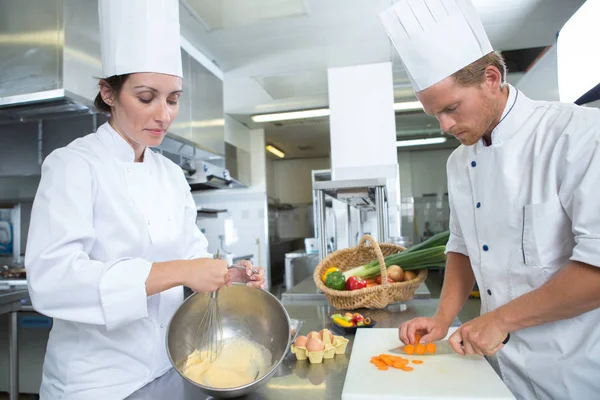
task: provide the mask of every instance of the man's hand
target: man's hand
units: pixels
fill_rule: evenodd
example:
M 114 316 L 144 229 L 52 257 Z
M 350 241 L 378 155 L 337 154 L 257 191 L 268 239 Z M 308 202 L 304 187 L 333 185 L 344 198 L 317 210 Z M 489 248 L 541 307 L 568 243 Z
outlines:
M 446 336 L 450 325 L 440 319 L 433 317 L 432 318 L 426 317 L 420 317 L 407 321 L 400 325 L 399 330 L 399 339 L 405 344 L 413 344 L 416 342 L 415 338 L 415 334 L 421 335 L 420 342 L 425 343 L 442 339 Z
M 489 312 L 478 317 L 462 325 L 450 336 L 449 341 L 455 352 L 461 355 L 472 354 L 477 354 L 483 356 L 490 356 L 494 354 L 504 346 L 503 342 L 509 333 L 500 326 L 500 321 L 495 312 Z

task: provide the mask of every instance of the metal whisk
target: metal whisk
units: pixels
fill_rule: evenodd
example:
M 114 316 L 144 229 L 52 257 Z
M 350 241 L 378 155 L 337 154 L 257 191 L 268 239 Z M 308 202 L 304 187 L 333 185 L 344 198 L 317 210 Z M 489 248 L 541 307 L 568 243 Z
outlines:
M 222 348 L 222 343 L 223 331 L 218 306 L 218 302 L 217 298 L 218 294 L 218 290 L 210 293 L 209 303 L 197 331 L 196 349 L 200 352 L 206 351 L 206 355 L 204 358 L 211 362 L 215 361 L 220 355 Z
M 206 358 L 202 357 L 201 360 L 207 359 L 210 362 L 214 362 L 219 356 L 223 347 L 223 330 L 218 305 L 218 289 L 210 293 L 209 303 L 198 328 L 196 340 L 196 350 L 200 352 L 206 351 Z M 232 268 L 245 269 L 245 267 L 240 265 L 232 265 L 227 268 Z M 219 259 L 219 250 L 214 257 L 214 259 Z M 259 273 L 256 269 L 252 269 L 253 274 Z

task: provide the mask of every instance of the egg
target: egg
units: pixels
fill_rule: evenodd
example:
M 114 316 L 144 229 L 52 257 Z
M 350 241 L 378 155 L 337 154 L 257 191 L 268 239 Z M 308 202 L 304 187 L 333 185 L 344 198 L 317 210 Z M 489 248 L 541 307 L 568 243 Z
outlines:
M 294 345 L 297 347 L 306 347 L 307 341 L 308 343 L 308 338 L 305 336 L 298 336 L 295 341 Z
M 322 329 L 319 333 L 320 339 L 325 342 L 325 336 L 329 336 L 331 342 L 333 340 L 333 336 L 331 333 L 328 329 Z
M 324 345 L 323 343 L 320 339 L 312 337 L 307 341 L 306 345 L 306 349 L 310 352 L 314 352 L 323 351 L 324 349 Z
M 321 337 L 319 333 L 315 331 L 311 331 L 307 336 L 309 339 L 314 337 L 315 338 L 316 338 L 320 339 Z

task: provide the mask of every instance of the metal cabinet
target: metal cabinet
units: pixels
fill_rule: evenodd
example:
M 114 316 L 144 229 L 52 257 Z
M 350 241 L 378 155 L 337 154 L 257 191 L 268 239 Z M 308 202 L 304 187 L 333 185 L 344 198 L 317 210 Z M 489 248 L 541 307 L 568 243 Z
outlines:
M 183 94 L 180 100 L 179 113 L 177 118 L 171 127 L 170 132 L 195 144 L 201 149 L 213 154 L 225 157 L 225 137 L 223 91 L 223 82 L 186 52 L 182 48 L 183 76 Z

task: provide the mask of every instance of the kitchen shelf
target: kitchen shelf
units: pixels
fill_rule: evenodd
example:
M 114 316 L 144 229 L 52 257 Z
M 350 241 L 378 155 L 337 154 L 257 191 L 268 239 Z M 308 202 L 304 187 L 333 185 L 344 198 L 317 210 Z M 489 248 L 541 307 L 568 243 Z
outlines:
M 343 202 L 353 207 L 364 210 L 371 211 L 376 211 L 376 193 L 377 187 L 385 187 L 387 181 L 383 178 L 375 178 L 371 179 L 360 179 L 316 182 L 313 185 L 313 189 L 322 191 L 327 195 L 335 199 Z M 387 194 L 384 189 L 384 201 L 387 201 Z

